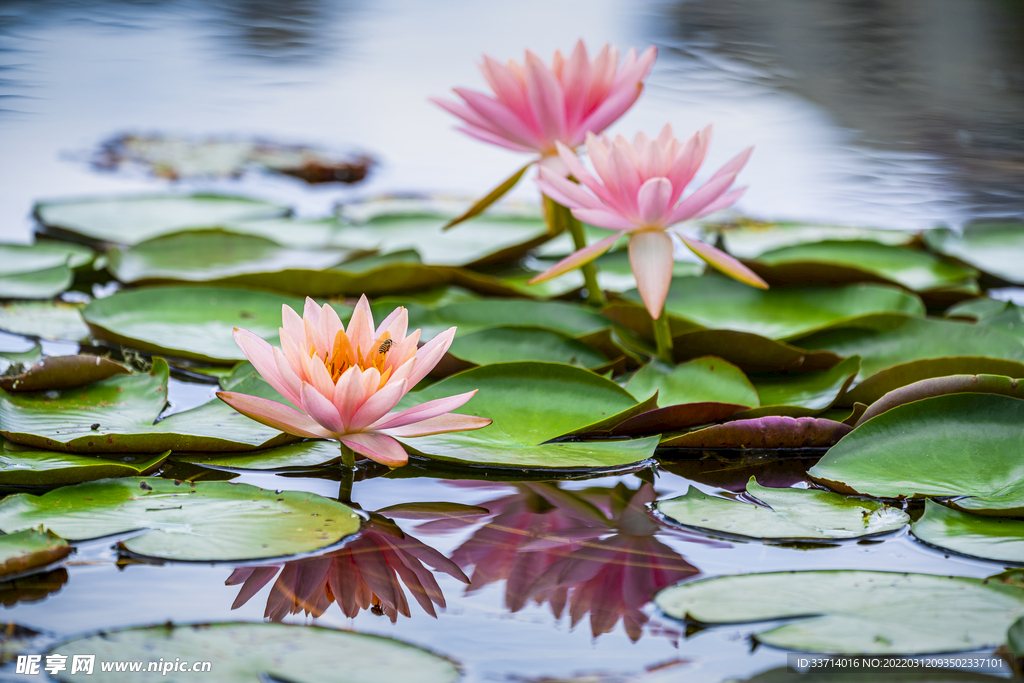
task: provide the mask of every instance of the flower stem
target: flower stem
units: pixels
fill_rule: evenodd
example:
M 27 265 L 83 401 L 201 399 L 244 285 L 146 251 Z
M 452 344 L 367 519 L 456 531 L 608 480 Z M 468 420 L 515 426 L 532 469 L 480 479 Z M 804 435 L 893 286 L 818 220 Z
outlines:
M 673 343 L 669 320 L 669 318 L 664 309 L 658 319 L 653 320 L 653 324 L 658 357 L 663 361 L 670 364 L 674 364 L 673 349 Z
M 338 501 L 343 503 L 350 504 L 355 470 L 355 452 L 339 441 L 342 461 L 340 472 L 341 477 L 340 481 Z
M 573 239 L 574 245 L 577 251 L 586 247 L 586 239 L 582 224 L 579 220 L 574 217 L 569 209 L 549 198 L 544 197 L 549 233 L 553 235 L 558 234 L 568 229 Z M 606 305 L 606 299 L 598 283 L 596 267 L 592 261 L 580 267 L 584 277 L 587 294 L 587 301 L 591 306 L 600 307 Z

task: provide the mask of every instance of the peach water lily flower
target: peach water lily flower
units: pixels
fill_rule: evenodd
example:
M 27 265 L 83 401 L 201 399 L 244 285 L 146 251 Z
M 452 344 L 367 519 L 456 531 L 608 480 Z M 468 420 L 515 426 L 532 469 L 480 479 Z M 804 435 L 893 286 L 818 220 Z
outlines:
M 346 329 L 331 305 L 320 306 L 307 297 L 302 318 L 287 305 L 283 305 L 283 326 L 280 330 L 281 348 L 274 347 L 250 331 L 235 328 L 234 337 L 240 348 L 262 377 L 288 401 L 302 411 L 275 401 L 229 391 L 216 394 L 239 412 L 267 426 L 302 437 L 336 439 L 356 453 L 393 468 L 407 463 L 408 455 L 395 437 L 411 437 L 482 428 L 490 424 L 491 419 L 450 413 L 470 400 L 476 391 L 428 401 L 391 414 L 401 398 L 435 367 L 452 343 L 456 329 L 452 327 L 418 348 L 420 330 L 407 333 L 408 315 L 404 307 L 396 308 L 376 329 L 366 296 L 361 296 Z
M 516 151 L 537 153 L 550 159 L 556 158 L 558 142 L 573 148 L 583 143 L 588 132 L 601 132 L 625 113 L 640 96 L 645 79 L 656 57 L 656 49 L 652 46 L 638 56 L 635 48 L 630 48 L 620 68 L 618 49 L 606 45 L 592 60 L 589 56 L 581 39 L 567 60 L 557 50 L 549 67 L 537 55 L 527 49 L 523 65 L 511 60 L 506 66 L 485 54 L 480 69 L 494 93 L 493 97 L 480 92 L 461 88 L 454 89 L 464 102 L 454 102 L 438 99 L 430 100 L 463 120 L 467 124 L 459 129 L 472 137 Z
M 738 200 L 746 188 L 731 189 L 736 176 L 748 159 L 753 148 L 747 149 L 725 164 L 703 185 L 684 198 L 683 193 L 704 161 L 711 138 L 711 125 L 682 142 L 676 139 L 670 125 L 666 125 L 655 140 L 639 132 L 632 143 L 620 136 L 613 140 L 588 134 L 585 147 L 597 176 L 587 171 L 570 146 L 558 144 L 559 156 L 579 184 L 542 166 L 537 182 L 544 194 L 572 210 L 573 216 L 585 223 L 615 231 L 611 236 L 577 251 L 531 280 L 531 284 L 552 278 L 588 263 L 609 250 L 620 237 L 629 234 L 629 258 L 641 298 L 653 319 L 657 320 L 661 315 L 670 285 L 673 268 L 673 232 L 694 253 L 713 267 L 738 280 L 760 288 L 768 288 L 763 280 L 734 258 L 673 228 L 677 223 L 707 215 L 730 206 Z

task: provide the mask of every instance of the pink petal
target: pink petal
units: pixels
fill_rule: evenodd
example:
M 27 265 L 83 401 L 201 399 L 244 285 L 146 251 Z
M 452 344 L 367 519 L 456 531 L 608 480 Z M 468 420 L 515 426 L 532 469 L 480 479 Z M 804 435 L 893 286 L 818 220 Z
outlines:
M 611 48 L 606 44 L 591 64 L 591 82 L 587 100 L 587 111 L 591 111 L 605 100 L 612 86 L 618 64 L 618 50 Z
M 715 212 L 729 207 L 739 200 L 746 191 L 748 187 L 743 187 L 731 191 L 723 195 L 713 202 L 709 204 L 697 214 L 693 218 L 700 218 Z
M 768 289 L 768 285 L 762 279 L 733 257 L 709 245 L 682 235 L 678 235 L 689 249 L 699 257 L 713 267 L 727 275 L 743 283 L 762 289 Z
M 632 231 L 638 227 L 634 222 L 618 213 L 615 213 L 609 210 L 597 209 L 572 209 L 572 214 L 580 221 L 594 226 L 612 230 L 623 230 Z
M 333 434 L 342 434 L 346 431 L 338 410 L 333 404 L 331 400 L 320 393 L 310 384 L 304 382 L 301 393 L 301 401 L 303 410 L 321 426 Z
M 676 154 L 672 162 L 668 176 L 673 185 L 674 191 L 673 203 L 679 198 L 686 187 L 691 181 L 704 161 L 710 143 L 713 127 L 709 125 L 700 131 L 692 135 L 683 143 L 682 147 Z
M 409 376 L 408 383 L 409 390 L 413 387 L 434 368 L 448 350 L 454 338 L 456 327 L 451 327 L 433 338 L 416 352 L 416 363 Z
M 291 307 L 286 304 L 282 304 L 282 329 L 292 340 L 298 347 L 302 347 L 302 341 L 304 338 L 304 327 L 302 319 Z M 282 347 L 284 344 L 284 339 L 282 335 Z
M 354 310 L 348 326 L 347 333 L 354 349 L 358 349 L 357 353 L 364 355 L 368 352 L 375 339 L 372 314 L 366 296 L 362 294 Z
M 489 130 L 493 127 L 489 121 L 463 103 L 455 102 L 438 98 L 427 98 L 430 102 L 439 106 L 462 120 L 472 126 L 484 129 Z
M 561 86 L 551 72 L 536 55 L 527 50 L 525 64 L 527 92 L 536 121 L 546 141 L 552 141 L 564 139 L 566 131 L 566 105 Z
M 637 203 L 637 196 L 642 180 L 633 161 L 630 157 L 630 152 L 634 152 L 631 145 L 623 141 L 621 145 L 617 140 L 610 151 L 607 176 L 602 178 L 612 195 L 616 197 L 623 214 L 631 214 L 635 215 L 638 210 Z
M 333 347 L 334 339 L 338 332 L 345 329 L 337 313 L 331 305 L 325 303 L 321 309 L 321 314 L 317 326 L 321 336 L 327 344 Z
M 462 406 L 476 394 L 476 389 L 462 394 L 431 400 L 390 415 L 386 415 L 372 425 L 372 429 L 377 430 L 391 429 L 422 421 L 442 415 Z
M 627 84 L 616 90 L 595 109 L 580 125 L 578 131 L 579 142 L 576 141 L 576 136 L 570 140 L 570 144 L 580 144 L 587 132 L 600 133 L 617 120 L 634 104 L 641 94 L 643 89 L 643 83 L 637 82 L 633 84 Z
M 311 438 L 333 438 L 333 434 L 326 430 L 309 416 L 283 404 L 270 400 L 235 392 L 217 392 L 218 397 L 238 412 L 262 424 L 294 435 Z
M 657 50 L 656 46 L 650 46 L 636 59 L 635 54 L 635 49 L 631 48 L 626 61 L 616 77 L 611 89 L 629 87 L 634 83 L 643 81 L 649 73 L 657 57 Z
M 582 119 L 586 108 L 591 75 L 589 58 L 583 41 L 579 39 L 570 58 L 566 64 L 561 77 L 563 91 L 565 95 L 567 126 L 571 129 L 575 128 Z
M 386 433 L 392 436 L 407 438 L 459 431 L 466 431 L 480 429 L 491 424 L 492 420 L 488 418 L 451 413 L 447 413 L 436 417 L 410 424 L 406 426 L 386 429 Z
M 540 274 L 529 280 L 528 284 L 534 284 L 546 281 L 580 267 L 594 260 L 609 250 L 619 238 L 626 234 L 624 230 L 575 252 Z
M 399 306 L 381 322 L 375 331 L 375 337 L 379 338 L 385 331 L 390 332 L 390 337 L 396 345 L 405 338 L 408 326 L 408 310 L 403 306 Z
M 304 333 L 304 338 L 306 343 L 311 345 L 315 351 L 315 355 L 321 359 L 325 358 L 329 348 L 326 341 L 321 336 L 317 328 L 314 319 L 310 317 L 303 317 Z
M 485 124 L 483 128 L 490 131 L 515 143 L 539 149 L 547 146 L 540 130 L 530 121 L 524 121 L 505 105 L 480 93 L 462 89 L 456 89 L 457 93 L 466 100 L 468 106 L 481 117 Z
M 306 297 L 304 304 L 303 318 L 311 321 L 315 326 L 319 321 L 320 311 L 320 307 L 311 297 Z
M 524 85 L 515 76 L 509 69 L 496 60 L 484 54 L 484 63 L 480 65 L 480 69 L 500 102 L 506 106 L 521 119 L 530 120 L 529 105 Z
M 585 169 L 572 149 L 559 142 L 556 145 L 560 157 L 574 177 L 589 189 L 601 200 L 612 207 L 618 209 L 620 205 L 614 194 L 608 190 L 602 182 L 596 178 Z
M 481 129 L 467 126 L 455 129 L 484 142 L 496 145 L 517 152 L 542 152 L 541 148 L 512 142 L 491 132 Z
M 692 218 L 718 199 L 730 188 L 735 178 L 735 174 L 730 174 L 710 180 L 677 205 L 666 220 L 665 225 L 671 225 Z
M 673 247 L 671 239 L 664 231 L 645 231 L 631 234 L 629 242 L 629 250 L 630 264 L 636 279 L 639 293 L 652 319 L 658 319 L 662 313 L 671 282 L 673 270 Z
M 309 365 L 310 377 L 307 381 L 317 392 L 328 400 L 333 401 L 335 390 L 335 383 L 330 373 L 327 369 L 323 361 L 315 355 L 310 361 Z
M 669 205 L 673 188 L 671 183 L 667 178 L 661 177 L 647 179 L 641 187 L 638 194 L 638 203 L 639 217 L 645 227 L 657 227 L 663 224 L 669 213 Z
M 752 147 L 746 149 L 721 167 L 712 177 L 712 180 L 720 178 L 731 174 L 734 176 L 741 170 L 748 160 L 754 148 Z
M 338 411 L 346 430 L 351 421 L 353 416 L 366 399 L 366 394 L 364 390 L 360 370 L 356 367 L 350 367 L 340 376 L 335 389 L 333 401 L 335 407 Z
M 544 193 L 550 197 L 557 199 L 553 194 L 557 194 L 567 201 L 558 201 L 564 206 L 571 208 L 580 208 L 601 209 L 606 208 L 599 200 L 587 192 L 578 184 L 571 181 L 564 177 L 542 166 L 539 170 L 539 177 L 536 181 Z
M 274 347 L 250 331 L 234 327 L 233 336 L 237 344 L 260 375 L 277 391 L 283 396 L 291 400 L 294 395 L 281 373 L 274 355 Z
M 398 382 L 390 382 L 368 398 L 353 416 L 349 424 L 349 429 L 353 431 L 362 431 L 389 413 L 407 392 L 408 383 L 405 379 Z
M 279 392 L 294 405 L 300 405 L 300 400 L 301 385 L 303 380 L 295 371 L 289 362 L 281 349 L 273 348 L 274 359 L 288 392 Z
M 340 441 L 357 453 L 389 467 L 396 467 L 406 464 L 408 460 L 408 455 L 399 443 L 388 435 L 369 432 L 362 432 L 344 436 Z

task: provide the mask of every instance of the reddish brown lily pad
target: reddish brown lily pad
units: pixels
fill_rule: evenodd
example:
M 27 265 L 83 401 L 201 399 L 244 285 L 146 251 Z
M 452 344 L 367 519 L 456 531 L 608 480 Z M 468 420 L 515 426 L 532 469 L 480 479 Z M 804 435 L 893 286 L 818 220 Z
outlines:
M 612 428 L 612 435 L 635 435 L 663 433 L 721 421 L 747 409 L 748 406 L 734 404 L 713 402 L 697 402 L 670 406 L 649 411 L 633 416 Z
M 120 374 L 128 374 L 129 370 L 120 364 L 105 358 L 89 355 L 71 355 L 45 358 L 22 374 L 0 378 L 0 387 L 8 391 L 41 391 L 73 388 L 90 384 Z
M 774 449 L 828 447 L 833 445 L 853 429 L 849 425 L 821 418 L 772 416 L 753 419 L 737 420 L 692 431 L 663 440 L 661 446 L 675 448 L 714 449 Z

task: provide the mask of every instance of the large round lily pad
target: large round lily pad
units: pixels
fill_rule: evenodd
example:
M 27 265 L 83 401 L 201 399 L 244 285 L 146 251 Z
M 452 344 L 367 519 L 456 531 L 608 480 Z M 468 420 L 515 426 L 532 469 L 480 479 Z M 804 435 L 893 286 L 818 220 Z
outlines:
M 190 625 L 163 625 L 104 632 L 64 642 L 53 647 L 51 652 L 67 655 L 70 663 L 77 654 L 95 655 L 98 662 L 131 660 L 154 661 L 154 652 L 173 667 L 177 663 L 211 662 L 209 672 L 178 671 L 102 672 L 97 664 L 93 672 L 70 674 L 71 667 L 55 676 L 58 681 L 132 682 L 149 681 L 156 675 L 170 683 L 192 682 L 205 676 L 223 683 L 257 683 L 261 681 L 287 681 L 291 683 L 377 683 L 383 680 L 407 683 L 454 683 L 460 676 L 459 668 L 451 661 L 430 652 L 394 639 L 305 625 L 291 625 L 267 623 L 215 623 Z
M 399 440 L 414 451 L 433 458 L 466 464 L 502 467 L 556 469 L 617 467 L 642 461 L 652 456 L 658 441 L 657 437 L 642 439 L 615 439 L 545 443 L 551 439 L 576 433 L 604 431 L 647 408 L 612 381 L 580 368 L 556 363 L 513 362 L 483 366 L 460 373 L 406 396 L 398 407 L 403 408 L 428 400 L 479 389 L 479 393 L 457 412 L 491 418 L 493 423 L 483 429 Z
M 1002 562 L 1024 563 L 1024 521 L 982 516 L 954 510 L 928 499 L 924 515 L 912 525 L 912 533 L 920 540 L 931 545 L 962 554 Z
M 168 364 L 157 357 L 149 373 L 116 376 L 84 387 L 44 392 L 8 393 L 0 389 L 0 432 L 13 442 L 46 449 L 80 453 L 157 453 L 169 450 L 226 452 L 255 450 L 290 443 L 298 438 L 266 427 L 236 412 L 217 398 L 194 409 L 174 414 L 153 424 L 167 402 Z M 241 392 L 280 400 L 280 396 L 263 381 L 249 376 L 234 388 Z
M 967 226 L 960 235 L 948 229 L 926 231 L 924 238 L 929 247 L 949 256 L 954 257 L 1004 281 L 1017 284 L 1024 284 L 1024 272 L 1021 267 L 1024 257 L 1024 223 L 976 223 Z
M 0 577 L 17 574 L 50 564 L 68 555 L 72 549 L 66 541 L 48 530 L 34 529 L 28 529 L 12 534 L 0 535 Z
M 226 482 L 186 482 L 156 478 L 136 477 L 86 483 L 53 490 L 43 495 L 17 494 L 0 501 L 0 529 L 7 533 L 43 525 L 67 540 L 78 541 L 137 531 L 143 532 L 122 542 L 127 550 L 142 555 L 172 560 L 203 561 L 234 561 L 288 556 L 327 547 L 358 531 L 360 518 L 347 506 L 315 494 L 293 491 L 276 492 L 249 485 Z
M 0 330 L 26 336 L 53 340 L 77 342 L 87 338 L 90 333 L 80 314 L 81 305 L 61 302 L 45 301 L 47 302 L 9 302 L 0 306 Z
M 246 359 L 231 335 L 235 327 L 244 328 L 268 340 L 276 340 L 281 323 L 282 305 L 288 305 L 302 315 L 303 300 L 276 294 L 252 290 L 195 286 L 191 287 L 157 287 L 119 292 L 107 298 L 95 300 L 83 309 L 82 314 L 94 335 L 109 342 L 148 352 L 213 363 L 232 363 Z M 346 316 L 346 307 L 336 306 L 340 316 Z
M 125 244 L 134 244 L 156 236 L 194 228 L 214 227 L 227 222 L 284 216 L 290 210 L 285 207 L 250 199 L 209 195 L 164 195 L 43 202 L 36 205 L 35 216 L 48 229 L 66 232 L 97 241 Z
M 154 454 L 117 454 L 85 456 L 38 449 L 13 443 L 0 437 L 0 486 L 44 486 L 53 487 L 109 478 L 145 475 L 157 469 L 168 457 L 170 451 Z
M 928 398 L 899 406 L 863 423 L 830 450 L 808 473 L 817 481 L 837 491 L 887 498 L 938 496 L 969 496 L 956 502 L 957 507 L 993 515 L 1018 515 L 1024 513 L 1024 439 L 1021 427 L 1024 422 L 1024 400 L 995 394 L 961 393 Z
M 668 315 L 705 328 L 734 330 L 782 340 L 792 339 L 827 327 L 840 325 L 842 321 L 868 314 L 893 313 L 922 316 L 925 310 L 919 298 L 898 288 L 871 284 L 858 284 L 837 288 L 773 288 L 762 290 L 717 274 L 709 274 L 702 277 L 674 278 L 665 304 Z M 639 302 L 639 296 L 635 290 L 625 296 Z
M 909 516 L 904 512 L 880 503 L 813 489 L 769 488 L 761 486 L 751 476 L 745 492 L 761 505 L 730 498 L 710 496 L 693 487 L 681 496 L 658 502 L 657 509 L 672 521 L 679 524 L 729 535 L 778 540 L 823 540 L 846 539 L 891 532 L 901 528 L 909 522 Z
M 1007 628 L 1024 613 L 1024 589 L 996 581 L 931 575 L 861 571 L 802 571 L 729 576 L 700 580 L 665 589 L 656 596 L 655 603 L 670 616 L 709 624 L 759 622 L 789 619 L 787 623 L 756 634 L 754 638 L 761 643 L 786 650 L 838 654 L 923 654 L 988 649 L 1003 644 Z

